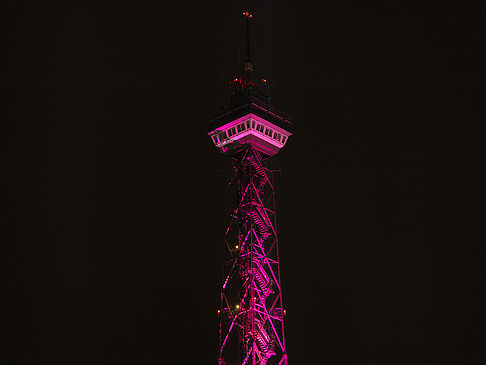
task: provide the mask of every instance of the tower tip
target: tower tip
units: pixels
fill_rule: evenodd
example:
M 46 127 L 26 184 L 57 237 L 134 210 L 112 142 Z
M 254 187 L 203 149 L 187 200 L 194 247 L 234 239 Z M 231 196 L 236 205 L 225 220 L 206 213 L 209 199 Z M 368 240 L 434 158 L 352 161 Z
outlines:
M 244 66 L 244 71 L 248 73 L 252 72 L 253 70 L 253 65 L 251 60 L 250 51 L 250 19 L 254 18 L 253 17 L 253 13 L 252 15 L 248 10 L 242 13 L 245 16 L 246 20 L 246 27 L 247 55 L 247 59 Z

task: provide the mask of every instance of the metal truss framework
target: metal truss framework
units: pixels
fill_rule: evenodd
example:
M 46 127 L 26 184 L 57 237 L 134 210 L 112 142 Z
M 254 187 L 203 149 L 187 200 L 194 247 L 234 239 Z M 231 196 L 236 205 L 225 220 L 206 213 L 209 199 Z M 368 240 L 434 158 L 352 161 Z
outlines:
M 276 229 L 275 198 L 273 182 L 273 173 L 270 156 L 265 155 L 249 145 L 242 145 L 232 156 L 234 174 L 230 184 L 236 191 L 236 207 L 231 214 L 231 219 L 225 234 L 226 256 L 221 294 L 221 306 L 219 310 L 219 364 L 263 365 L 268 364 L 287 365 L 287 359 L 284 335 L 284 321 L 285 311 L 282 305 L 278 244 Z

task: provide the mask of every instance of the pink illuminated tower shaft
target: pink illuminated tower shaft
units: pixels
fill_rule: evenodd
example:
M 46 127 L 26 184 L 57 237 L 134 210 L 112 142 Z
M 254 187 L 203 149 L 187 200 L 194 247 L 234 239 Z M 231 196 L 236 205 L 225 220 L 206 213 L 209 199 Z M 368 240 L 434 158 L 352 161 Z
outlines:
M 276 224 L 275 195 L 272 162 L 272 157 L 284 147 L 292 134 L 293 126 L 289 116 L 268 104 L 268 88 L 264 79 L 258 80 L 253 79 L 253 67 L 248 53 L 248 57 L 243 78 L 235 78 L 230 84 L 230 104 L 221 115 L 209 122 L 208 133 L 214 144 L 224 154 L 230 156 L 234 172 L 230 184 L 234 194 L 235 202 L 225 236 L 225 255 L 223 280 L 221 290 L 221 305 L 218 311 L 219 321 L 218 365 L 288 365 L 284 334 L 284 324 L 285 310 L 283 306 Z M 252 15 L 245 11 L 247 26 L 247 37 L 249 40 L 249 23 Z
M 221 292 L 219 348 L 219 363 L 225 364 L 225 355 L 229 356 L 239 364 L 286 364 L 286 355 L 283 320 L 285 312 L 282 305 L 278 245 L 275 221 L 275 196 L 273 186 L 273 171 L 271 165 L 271 157 L 263 154 L 250 145 L 243 145 L 232 156 L 234 175 L 231 183 L 235 185 L 237 204 L 231 215 L 231 220 L 226 232 L 225 243 L 228 255 L 225 264 L 225 274 Z

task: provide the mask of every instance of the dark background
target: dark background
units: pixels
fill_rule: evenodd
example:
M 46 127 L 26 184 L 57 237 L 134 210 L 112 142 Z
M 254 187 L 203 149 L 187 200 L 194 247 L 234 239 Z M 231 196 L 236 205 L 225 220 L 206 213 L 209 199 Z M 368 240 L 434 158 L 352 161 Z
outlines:
M 81 2 L 13 3 L 5 8 L 3 89 L 7 95 L 5 132 L 8 227 L 14 231 L 14 240 L 4 240 L 16 269 L 7 272 L 8 325 L 5 330 L 8 364 L 216 364 L 217 312 L 224 232 L 231 200 L 226 187 L 231 163 L 214 148 L 206 134 L 206 124 L 228 100 L 226 81 L 241 70 L 245 2 L 241 1 L 181 2 L 146 4 L 139 2 L 100 2 L 91 6 Z M 412 6 L 406 1 L 362 2 L 254 1 L 254 70 L 273 85 L 271 103 L 295 117 L 295 134 L 274 161 L 282 171 L 276 182 L 284 301 L 288 312 L 286 337 L 290 364 L 480 364 L 484 358 L 484 310 L 479 300 L 485 289 L 483 239 L 477 236 L 484 221 L 484 209 L 471 187 L 480 180 L 468 173 L 484 169 L 482 146 L 484 115 L 484 8 L 472 8 L 463 3 Z

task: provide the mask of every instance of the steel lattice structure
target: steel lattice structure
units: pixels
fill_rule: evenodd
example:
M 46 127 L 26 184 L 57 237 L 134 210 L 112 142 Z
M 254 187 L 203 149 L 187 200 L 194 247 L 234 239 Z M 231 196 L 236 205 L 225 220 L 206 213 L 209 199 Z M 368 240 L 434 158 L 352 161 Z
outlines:
M 283 320 L 285 312 L 282 305 L 282 294 L 280 280 L 278 237 L 276 232 L 275 195 L 273 184 L 273 171 L 271 165 L 271 157 L 263 154 L 250 145 L 245 145 L 232 155 L 234 174 L 232 181 L 236 186 L 237 205 L 231 215 L 231 221 L 226 231 L 225 242 L 227 248 L 228 258 L 225 263 L 225 273 L 221 293 L 221 300 L 219 338 L 219 363 L 224 364 L 224 356 L 230 337 L 237 331 L 242 358 L 240 364 L 266 364 L 271 357 L 278 354 L 278 364 L 286 364 L 286 355 Z
M 276 221 L 274 179 L 274 172 L 272 168 L 272 156 L 279 152 L 286 144 L 293 131 L 293 125 L 289 116 L 269 104 L 268 86 L 265 79 L 255 80 L 253 76 L 253 65 L 250 59 L 250 19 L 254 17 L 246 10 L 247 38 L 247 61 L 244 66 L 244 76 L 230 81 L 231 101 L 225 112 L 209 122 L 208 133 L 216 147 L 224 154 L 231 156 L 234 173 L 230 183 L 234 191 L 235 203 L 225 235 L 225 251 L 224 274 L 221 289 L 221 305 L 218 311 L 219 321 L 219 338 L 218 365 L 288 365 L 284 334 L 284 324 L 285 310 L 283 306 Z

